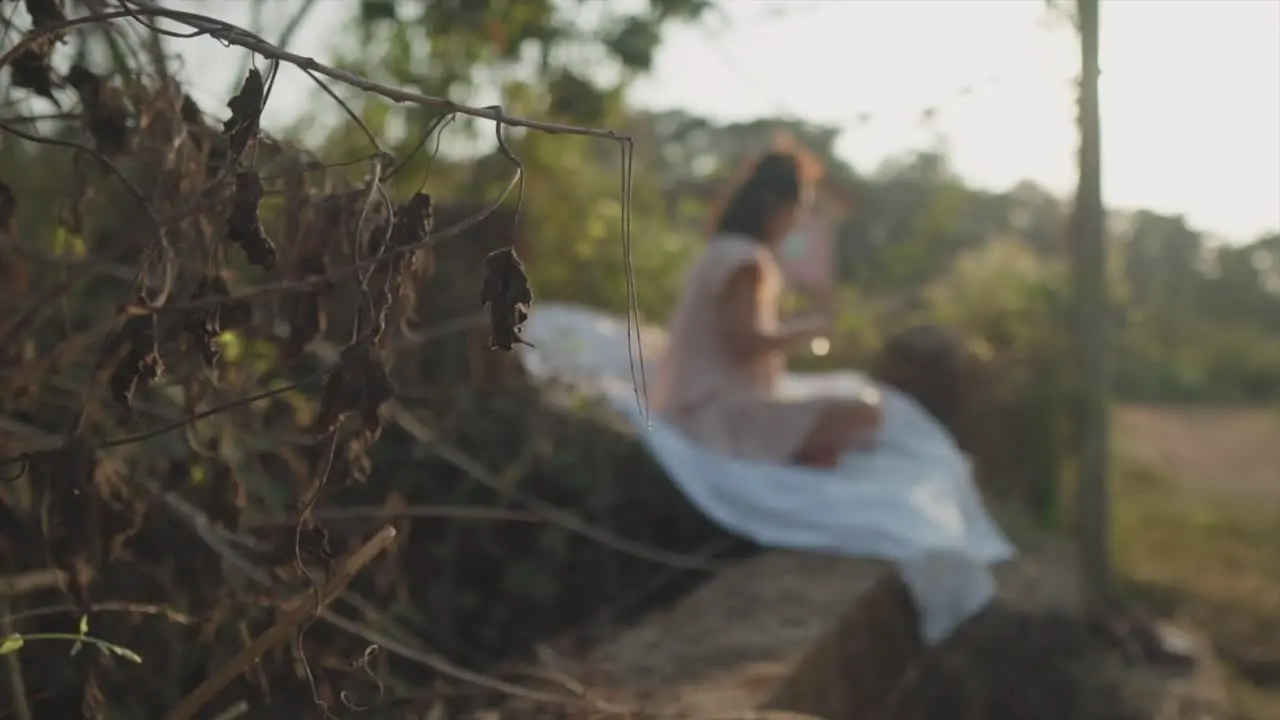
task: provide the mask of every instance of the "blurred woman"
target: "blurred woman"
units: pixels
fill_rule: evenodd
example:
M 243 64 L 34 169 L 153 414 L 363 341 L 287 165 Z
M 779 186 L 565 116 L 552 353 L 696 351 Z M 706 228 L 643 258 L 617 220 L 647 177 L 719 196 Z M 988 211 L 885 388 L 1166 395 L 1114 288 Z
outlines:
M 733 456 L 760 461 L 833 467 L 843 452 L 869 444 L 882 419 L 878 401 L 830 398 L 790 401 L 778 398 L 778 384 L 786 370 L 785 352 L 825 335 L 830 321 L 821 314 L 781 321 L 778 314 L 784 280 L 773 251 L 794 227 L 813 190 L 798 155 L 775 150 L 758 159 L 727 200 L 705 250 L 689 272 L 669 329 L 667 351 L 650 398 L 655 415 L 704 447 Z

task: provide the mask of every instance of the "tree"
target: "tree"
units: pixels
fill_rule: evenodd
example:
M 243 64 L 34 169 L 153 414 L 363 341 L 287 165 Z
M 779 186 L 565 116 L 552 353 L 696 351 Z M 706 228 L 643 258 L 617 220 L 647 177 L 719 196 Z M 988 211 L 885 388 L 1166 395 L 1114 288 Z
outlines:
M 1100 608 L 1110 599 L 1109 522 L 1107 487 L 1109 464 L 1108 422 L 1109 366 L 1109 319 L 1106 284 L 1105 216 L 1101 184 L 1101 138 L 1098 89 L 1099 0 L 1077 0 L 1082 61 L 1079 108 L 1080 146 L 1080 175 L 1074 218 L 1075 343 L 1079 405 L 1076 415 L 1079 472 L 1078 491 L 1078 526 L 1084 582 L 1089 603 Z
M 713 6 L 711 0 L 651 0 L 632 12 L 600 0 L 460 0 L 397 2 L 393 0 L 363 0 L 360 6 L 358 44 L 348 50 L 344 63 L 388 80 L 396 85 L 420 88 L 425 92 L 462 100 L 481 92 L 500 90 L 510 111 L 589 124 L 604 123 L 620 105 L 622 90 L 633 78 L 649 69 L 665 23 L 695 19 Z M 411 115 L 405 118 L 411 127 L 430 119 Z

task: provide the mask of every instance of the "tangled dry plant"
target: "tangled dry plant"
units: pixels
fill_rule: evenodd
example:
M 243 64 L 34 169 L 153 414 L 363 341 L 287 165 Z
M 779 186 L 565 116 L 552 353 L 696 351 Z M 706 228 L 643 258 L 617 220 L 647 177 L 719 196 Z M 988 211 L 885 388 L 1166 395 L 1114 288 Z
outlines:
M 0 272 L 13 291 L 0 301 L 0 417 L 9 444 L 0 571 L 49 566 L 51 573 L 30 588 L 61 586 L 79 616 L 101 609 L 107 567 L 125 561 L 119 549 L 161 511 L 197 534 L 207 548 L 190 583 L 233 593 L 240 576 L 272 591 L 255 602 L 275 608 L 275 621 L 239 654 L 208 673 L 166 717 L 189 718 L 265 655 L 292 640 L 314 704 L 328 717 L 336 701 L 352 708 L 368 703 L 318 681 L 301 647 L 309 620 L 317 617 L 364 638 L 363 670 L 377 647 L 497 691 L 564 703 L 564 692 L 537 692 L 465 671 L 423 650 L 345 619 L 325 607 L 363 566 L 389 545 L 396 532 L 388 525 L 340 558 L 313 510 L 331 475 L 358 478 L 387 412 L 399 412 L 389 363 L 395 334 L 414 319 L 415 290 L 431 270 L 432 248 L 478 224 L 516 191 L 517 213 L 524 183 L 522 166 L 503 140 L 503 126 L 603 138 L 619 142 L 629 174 L 630 138 L 603 130 L 507 116 L 499 106 L 473 107 L 376 83 L 289 52 L 232 23 L 139 0 L 81 0 L 70 11 L 62 0 L 22 0 L 29 24 L 19 28 L 16 0 L 0 0 L 5 37 L 21 35 L 0 52 L 12 87 L 62 106 L 65 87 L 79 100 L 80 132 L 52 132 L 36 117 L 0 119 L 0 140 L 63 148 L 73 153 L 65 209 L 59 210 L 59 232 L 83 245 L 79 258 L 20 237 L 18 215 L 43 213 L 0 179 Z M 432 197 L 424 192 L 395 203 L 385 184 L 405 163 L 377 150 L 362 188 L 341 184 L 326 165 L 263 134 L 260 122 L 282 61 L 302 69 L 341 105 L 320 75 L 389 100 L 493 121 L 500 151 L 515 167 L 506 189 L 482 211 L 450 227 L 436 228 Z M 128 44 L 134 31 L 178 38 L 209 36 L 268 61 L 266 71 L 250 68 L 218 128 L 159 64 L 149 68 L 136 56 L 130 73 L 110 78 L 78 62 L 61 74 L 54 65 L 58 49 L 91 33 Z M 274 447 L 307 477 L 291 553 L 293 574 L 239 528 L 247 490 L 231 471 L 208 479 L 202 508 L 177 493 L 174 478 L 150 479 L 157 473 L 184 469 L 183 454 L 245 453 L 228 440 L 228 428 L 239 425 L 238 441 Z M 490 254 L 476 300 L 489 316 L 492 349 L 513 350 L 533 300 L 521 261 L 510 246 Z M 129 682 L 109 658 L 90 654 L 69 669 L 84 687 L 73 712 L 101 718 L 108 673 Z M 252 407 L 289 399 L 306 387 L 319 387 L 319 406 L 304 428 L 284 431 Z M 266 348 L 291 368 L 292 376 L 262 377 L 226 362 L 229 336 Z M 633 554 L 649 552 L 569 517 L 551 518 Z M 31 716 L 16 660 L 9 656 L 15 706 L 23 720 Z M 278 600 L 276 589 L 302 579 L 311 599 Z M 346 339 L 327 364 L 314 358 L 337 335 Z M 38 289 L 33 279 L 52 268 L 63 277 Z M 121 297 L 112 274 L 126 267 L 130 286 Z M 160 19 L 190 28 L 182 33 L 158 26 Z M 622 233 L 627 249 L 629 217 L 624 209 Z M 652 552 L 660 562 L 685 561 Z

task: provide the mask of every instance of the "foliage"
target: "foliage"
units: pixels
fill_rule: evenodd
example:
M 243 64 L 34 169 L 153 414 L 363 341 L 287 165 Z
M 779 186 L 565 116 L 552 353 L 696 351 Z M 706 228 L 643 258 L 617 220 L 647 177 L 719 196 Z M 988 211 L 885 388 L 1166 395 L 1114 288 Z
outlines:
M 331 127 L 321 158 L 261 131 L 258 115 L 271 98 L 272 70 L 252 71 L 215 122 L 188 100 L 154 51 L 114 55 L 112 73 L 60 72 L 67 59 L 96 59 L 99 41 L 127 42 L 89 22 L 69 30 L 35 13 L 36 32 L 60 32 L 67 46 L 24 40 L 50 84 L 29 89 L 75 111 L 52 119 L 32 119 L 41 100 L 12 82 L 0 139 L 0 271 L 11 291 L 0 302 L 0 431 L 7 483 L 0 485 L 0 574 L 49 569 L 49 581 L 14 602 L 23 626 L 4 643 L 12 656 L 19 640 L 65 639 L 137 652 L 142 669 L 93 652 L 67 657 L 35 641 L 20 648 L 26 687 L 7 687 L 0 704 L 25 694 L 36 717 L 157 717 L 277 620 L 290 595 L 309 602 L 342 552 L 388 521 L 400 530 L 393 552 L 367 568 L 340 601 L 343 633 L 321 623 L 288 649 L 268 648 L 250 675 L 219 694 L 218 705 L 241 699 L 278 716 L 308 716 L 318 698 L 333 708 L 381 697 L 387 712 L 418 712 L 441 698 L 395 698 L 397 686 L 448 688 L 450 674 L 423 653 L 420 639 L 470 664 L 490 668 L 608 608 L 635 613 L 653 598 L 632 598 L 627 588 L 681 581 L 697 563 L 681 556 L 725 535 L 686 505 L 632 438 L 588 412 L 555 410 L 517 378 L 495 393 L 438 370 L 437 356 L 490 333 L 467 324 L 430 338 L 439 304 L 479 311 L 484 253 L 514 244 L 513 234 L 493 231 L 495 213 L 444 246 L 451 227 L 477 213 L 439 199 L 434 187 L 462 178 L 456 199 L 492 199 L 493 184 L 510 182 L 514 166 L 509 156 L 432 168 L 431 152 L 410 153 L 436 134 L 399 135 L 385 102 L 356 102 L 363 125 Z M 605 182 L 621 168 L 616 153 L 567 139 L 511 133 L 510 144 L 527 170 L 522 211 L 555 204 L 558 186 L 580 175 L 572 213 L 545 221 L 543 229 L 573 242 L 586 225 L 596 245 L 582 258 L 622 277 L 620 204 Z M 487 18 L 515 19 L 522 37 L 573 30 L 564 16 L 534 17 L 552 7 L 426 3 L 437 77 L 454 80 L 510 59 L 480 36 Z M 600 31 L 635 71 L 662 20 L 696 11 L 696 3 L 669 3 Z M 572 116 L 560 84 L 529 83 L 532 107 Z M 447 712 L 470 712 L 491 698 L 449 694 Z M 649 212 L 634 226 L 652 237 L 667 231 L 666 220 Z M 602 281 L 596 297 L 621 309 L 628 296 Z M 17 24 L 9 38 L 31 31 L 32 14 L 6 12 Z M 95 616 L 95 637 L 75 632 L 75 617 Z M 665 259 L 640 266 L 656 276 L 678 262 Z M 370 124 L 386 153 L 368 157 Z M 176 621 L 139 622 L 137 607 Z M 409 22 L 376 30 L 412 36 Z M 363 664 L 381 647 L 377 670 Z M 627 470 L 607 489 L 600 479 Z M 133 14 L 166 14 L 139 4 Z M 503 308 L 518 323 L 522 308 Z
M 1065 288 L 1062 268 L 1051 265 L 1020 240 L 1013 237 L 1001 237 L 961 254 L 949 272 L 926 286 L 923 295 L 925 315 L 930 319 L 960 331 L 978 345 L 972 348 L 977 355 L 984 358 L 1010 353 L 1025 354 L 1045 345 L 1058 328 L 1054 320 L 1062 320 L 1065 303 Z
M 757 151 L 779 130 L 788 131 L 823 160 L 830 184 L 853 199 L 854 211 L 837 226 L 842 323 L 878 328 L 836 343 L 826 359 L 802 358 L 799 367 L 819 367 L 863 361 L 877 336 L 926 317 L 965 330 L 981 352 L 990 335 L 1028 348 L 1043 341 L 1046 354 L 1060 352 L 1065 340 L 1067 279 L 1060 268 L 1065 259 L 1068 207 L 1044 189 L 1024 182 L 1003 193 L 972 188 L 950 171 L 945 157 L 933 152 L 913 153 L 891 160 L 871 174 L 859 174 L 834 154 L 835 131 L 792 120 L 765 118 L 745 123 L 718 124 L 680 112 L 661 112 L 636 119 L 652 148 L 653 175 L 672 208 L 681 199 L 709 200 L 747 154 Z M 1111 301 L 1116 330 L 1115 390 L 1120 399 L 1211 402 L 1279 400 L 1280 365 L 1275 362 L 1280 327 L 1280 236 L 1271 235 L 1244 245 L 1224 245 L 1187 226 L 1183 218 L 1137 211 L 1113 213 L 1109 243 Z M 672 221 L 697 234 L 697 217 L 671 215 Z M 1020 266 L 1040 279 L 1021 278 Z M 976 275 L 997 270 L 1000 274 L 984 279 Z
M 1169 620 L 1188 623 L 1212 637 L 1213 650 L 1231 676 L 1230 692 L 1241 718 L 1272 718 L 1280 709 L 1280 695 L 1276 686 L 1276 658 L 1280 652 L 1280 583 L 1273 569 L 1280 560 L 1280 517 L 1272 503 L 1232 496 L 1205 485 L 1215 478 L 1193 478 L 1161 474 L 1134 461 L 1130 454 L 1138 444 L 1160 441 L 1133 435 L 1121 437 L 1113 493 L 1116 564 L 1127 597 Z M 1218 451 L 1203 446 L 1194 451 L 1212 454 Z
M 60 633 L 43 633 L 27 634 L 13 633 L 0 640 L 0 656 L 18 652 L 30 641 L 65 641 L 73 643 L 69 654 L 74 657 L 87 643 L 105 653 L 109 653 L 135 663 L 142 663 L 142 658 L 127 648 L 100 640 L 89 635 L 88 616 L 81 616 L 78 634 Z
M 1068 341 L 1063 331 L 1067 317 L 1067 295 L 1063 268 L 1040 257 L 1022 240 L 1007 235 L 962 253 L 949 273 L 925 287 L 923 319 L 954 329 L 965 342 L 978 370 L 970 379 L 967 439 L 974 447 L 987 490 L 994 495 L 1018 498 L 1042 522 L 1054 522 L 1059 498 L 1058 476 L 1067 457 L 1068 423 L 1071 395 Z
M 698 244 L 697 238 L 665 218 L 656 186 L 640 182 L 631 192 L 630 245 L 624 245 L 623 208 L 616 195 L 617 163 L 603 163 L 586 143 L 550 141 L 547 137 L 529 136 L 521 145 L 531 176 L 546 178 L 543 185 L 530 191 L 526 217 L 536 238 L 536 253 L 551 260 L 533 268 L 533 283 L 548 299 L 575 300 L 623 314 L 630 307 L 628 272 L 634 277 L 640 312 L 653 319 L 665 319 L 673 306 L 686 266 Z M 639 161 L 632 173 L 643 178 L 647 167 Z
M 638 6 L 590 0 L 531 0 L 522 3 L 503 0 L 450 1 L 446 2 L 366 0 L 361 5 L 360 55 L 350 60 L 368 68 L 376 68 L 395 85 L 421 88 L 428 93 L 457 98 L 466 97 L 489 82 L 501 86 L 517 78 L 546 94 L 544 107 L 560 118 L 570 116 L 589 125 L 604 121 L 607 104 L 630 77 L 649 68 L 665 22 L 695 18 L 711 7 L 709 0 L 648 0 Z

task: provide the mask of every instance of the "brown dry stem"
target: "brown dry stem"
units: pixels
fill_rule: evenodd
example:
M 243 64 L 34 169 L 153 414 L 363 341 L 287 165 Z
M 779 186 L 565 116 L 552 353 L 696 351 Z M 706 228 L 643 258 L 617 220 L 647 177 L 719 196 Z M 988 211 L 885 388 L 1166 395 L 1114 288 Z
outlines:
M 383 527 L 373 538 L 338 562 L 332 575 L 319 591 L 319 608 L 316 607 L 316 598 L 310 590 L 299 594 L 289 601 L 281 611 L 276 623 L 268 630 L 260 635 L 239 654 L 216 671 L 187 696 L 166 716 L 168 720 L 187 720 L 212 699 L 219 691 L 256 662 L 267 652 L 287 640 L 306 619 L 328 604 L 341 593 L 360 571 L 389 546 L 396 536 L 396 530 L 389 525 Z
M 63 585 L 66 579 L 66 574 L 59 570 L 50 568 L 36 570 L 24 571 L 0 577 L 0 597 L 20 596 L 43 590 L 55 589 Z

